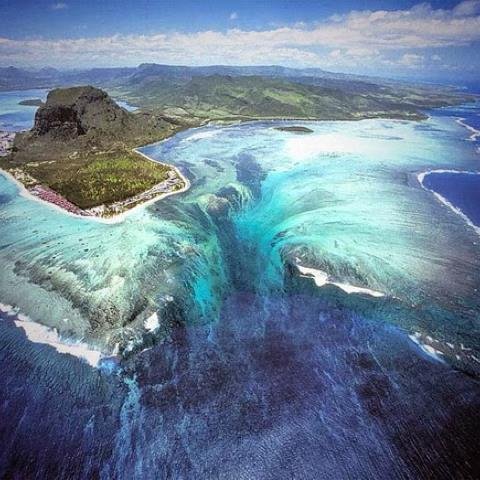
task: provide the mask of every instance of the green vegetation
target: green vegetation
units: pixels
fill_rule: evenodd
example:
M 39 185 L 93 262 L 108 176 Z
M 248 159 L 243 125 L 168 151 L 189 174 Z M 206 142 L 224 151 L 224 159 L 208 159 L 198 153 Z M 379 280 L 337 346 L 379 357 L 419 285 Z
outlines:
M 56 162 L 37 165 L 33 164 L 26 165 L 25 170 L 37 179 L 41 178 L 43 183 L 47 185 L 81 208 L 90 208 L 102 204 L 109 204 L 132 197 L 151 188 L 155 185 L 167 179 L 171 168 L 164 165 L 154 163 L 133 152 L 117 152 L 106 152 L 79 157 L 71 162 Z
M 175 179 L 176 175 L 171 167 L 152 162 L 132 151 L 132 148 L 163 139 L 182 128 L 180 124 L 170 122 L 161 116 L 146 112 L 130 113 L 118 106 L 104 91 L 91 87 L 75 87 L 67 89 L 56 89 L 49 93 L 46 104 L 37 111 L 34 128 L 29 132 L 16 135 L 12 153 L 1 161 L 1 167 L 14 172 L 26 173 L 39 183 L 51 188 L 82 209 L 124 201 L 144 192 L 167 179 Z M 170 182 L 168 188 L 174 190 L 182 187 L 183 183 L 177 176 L 177 181 Z
M 12 153 L 2 162 L 4 168 L 26 172 L 39 182 L 55 190 L 80 207 L 86 208 L 126 200 L 164 180 L 169 170 L 130 153 L 132 148 L 161 140 L 184 128 L 201 125 L 210 120 L 225 121 L 268 119 L 349 120 L 380 117 L 418 120 L 426 117 L 421 110 L 467 102 L 474 98 L 447 87 L 425 86 L 330 76 L 321 71 L 298 71 L 273 67 L 261 67 L 244 70 L 238 67 L 208 67 L 196 69 L 145 64 L 135 69 L 104 70 L 105 79 L 101 80 L 95 71 L 95 82 L 105 82 L 110 92 L 142 108 L 134 113 L 122 109 L 102 90 L 89 86 L 51 90 L 46 103 L 37 110 L 34 129 L 16 136 Z M 279 127 L 289 132 L 308 133 L 304 127 Z M 251 72 L 271 72 L 263 77 Z M 232 74 L 209 74 L 218 70 Z
M 173 117 L 184 118 L 239 120 L 274 118 L 311 119 L 322 120 L 345 120 L 376 117 L 414 119 L 422 119 L 426 116 L 418 110 L 458 103 L 468 100 L 468 96 L 447 88 L 404 85 L 400 84 L 390 85 L 371 84 L 361 81 L 337 81 L 306 77 L 296 78 L 282 78 L 254 76 L 233 76 L 223 75 L 200 76 L 185 80 L 170 79 L 157 75 L 116 87 L 115 92 L 132 103 L 144 107 L 154 107 Z

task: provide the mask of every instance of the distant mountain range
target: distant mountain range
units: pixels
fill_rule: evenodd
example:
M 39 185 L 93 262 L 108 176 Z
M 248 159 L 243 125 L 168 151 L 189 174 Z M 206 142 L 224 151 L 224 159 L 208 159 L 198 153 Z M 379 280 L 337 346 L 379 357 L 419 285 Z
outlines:
M 349 81 L 360 81 L 377 84 L 392 83 L 402 83 L 396 81 L 364 76 L 329 72 L 318 68 L 309 68 L 299 69 L 280 66 L 228 66 L 220 65 L 192 67 L 146 63 L 135 67 L 96 68 L 80 70 L 61 70 L 49 67 L 38 69 L 24 69 L 11 66 L 7 67 L 0 67 L 0 90 L 61 87 L 87 84 L 105 87 L 109 86 L 148 82 L 153 79 L 164 78 L 184 82 L 196 77 L 200 77 L 216 75 L 227 76 L 258 76 L 302 80 L 300 79 L 333 80 L 342 82 Z
M 416 85 L 377 78 L 333 73 L 317 68 L 296 69 L 280 66 L 226 66 L 222 65 L 193 67 L 145 63 L 136 67 L 114 68 L 99 68 L 65 71 L 49 68 L 34 70 L 21 69 L 14 67 L 0 68 L 0 89 L 8 90 L 19 89 L 68 87 L 89 85 L 102 88 L 115 98 L 125 100 L 133 105 L 167 116 L 169 120 L 195 123 L 213 120 L 285 118 L 333 120 L 342 120 L 377 117 L 416 119 L 425 118 L 419 110 L 461 103 L 469 99 L 467 95 L 451 87 L 429 85 Z

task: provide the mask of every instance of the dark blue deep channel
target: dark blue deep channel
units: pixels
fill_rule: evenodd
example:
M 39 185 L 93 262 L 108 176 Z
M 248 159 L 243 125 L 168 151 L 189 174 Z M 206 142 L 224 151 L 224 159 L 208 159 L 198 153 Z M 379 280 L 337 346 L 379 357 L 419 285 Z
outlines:
M 470 220 L 475 225 L 480 227 L 480 173 L 466 172 L 433 172 L 425 176 L 423 183 L 425 187 L 439 194 L 451 204 L 462 211 Z
M 0 175 L 0 480 L 215 480 L 443 480 L 480 478 L 480 243 L 475 231 L 427 191 L 408 181 L 414 171 L 478 170 L 477 146 L 465 136 L 473 133 L 455 121 L 468 116 L 464 109 L 420 122 L 375 119 L 356 122 L 309 122 L 310 135 L 272 128 L 280 123 L 260 122 L 192 129 L 141 150 L 152 159 L 176 165 L 191 181 L 191 189 L 130 213 L 121 223 L 107 224 L 71 217 L 25 197 L 7 177 Z M 433 174 L 425 176 L 424 183 L 478 222 L 478 175 Z M 78 344 L 88 347 L 89 356 L 78 354 Z M 19 103 L 4 93 L 4 106 Z M 89 361 L 92 352 L 102 356 L 98 362 Z

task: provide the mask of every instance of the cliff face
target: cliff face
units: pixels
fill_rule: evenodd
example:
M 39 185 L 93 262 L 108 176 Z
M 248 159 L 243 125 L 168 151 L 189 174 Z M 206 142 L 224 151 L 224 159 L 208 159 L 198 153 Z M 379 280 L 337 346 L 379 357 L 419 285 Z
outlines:
M 48 95 L 46 103 L 37 110 L 34 126 L 29 132 L 16 134 L 11 162 L 18 164 L 70 157 L 76 152 L 83 155 L 97 150 L 108 151 L 128 149 L 163 139 L 180 128 L 161 115 L 146 111 L 128 112 L 119 106 L 103 90 L 90 86 L 53 89 Z
M 179 130 L 182 126 L 170 121 L 160 113 L 146 111 L 128 112 L 119 106 L 102 90 L 89 86 L 53 90 L 48 95 L 46 103 L 37 110 L 34 126 L 30 131 L 16 134 L 11 152 L 1 159 L 0 166 L 15 173 L 23 182 L 26 177 L 31 184 L 37 183 L 60 194 L 70 202 L 81 208 L 89 208 L 102 205 L 112 205 L 137 196 L 168 180 L 171 169 L 162 165 L 157 165 L 132 152 L 132 148 L 164 139 Z
M 86 86 L 52 90 L 48 95 L 46 103 L 37 110 L 34 127 L 31 132 L 32 136 L 37 137 L 48 136 L 56 140 L 71 140 L 83 135 L 93 136 L 121 137 L 130 125 L 134 123 L 133 115 L 121 108 L 103 91 L 94 87 Z

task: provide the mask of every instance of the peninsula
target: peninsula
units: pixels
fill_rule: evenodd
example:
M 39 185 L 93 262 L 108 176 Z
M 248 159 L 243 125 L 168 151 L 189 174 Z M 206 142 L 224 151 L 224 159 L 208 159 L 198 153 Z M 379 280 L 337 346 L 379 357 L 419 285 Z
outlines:
M 53 89 L 48 95 L 46 103 L 39 108 L 36 114 L 34 127 L 30 131 L 16 134 L 9 153 L 1 159 L 0 166 L 24 185 L 31 194 L 77 215 L 112 217 L 146 201 L 186 189 L 187 181 L 175 167 L 152 161 L 135 151 L 136 147 L 164 139 L 183 127 L 147 111 L 131 113 L 118 106 L 104 91 L 90 86 Z
M 475 97 L 448 87 L 399 84 L 378 84 L 352 78 L 303 77 L 300 70 L 292 77 L 281 76 L 277 70 L 219 70 L 171 67 L 145 63 L 134 69 L 108 71 L 113 75 L 107 80 L 96 71 L 84 72 L 84 76 L 105 90 L 91 86 L 80 86 L 52 89 L 37 111 L 34 126 L 30 131 L 16 134 L 3 134 L 0 146 L 0 167 L 8 172 L 34 195 L 75 214 L 105 217 L 112 217 L 138 205 L 188 188 L 188 182 L 175 167 L 152 161 L 138 152 L 135 148 L 164 139 L 185 128 L 203 125 L 212 121 L 223 123 L 258 120 L 358 120 L 370 118 L 389 118 L 407 120 L 421 120 L 427 118 L 423 110 L 472 101 Z M 307 134 L 311 131 L 304 126 L 280 125 L 276 129 L 296 134 Z M 120 107 L 108 94 L 140 106 L 134 113 Z M 21 104 L 36 105 L 40 101 L 25 100 Z M 75 82 L 77 77 L 65 78 L 64 82 Z

